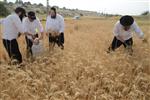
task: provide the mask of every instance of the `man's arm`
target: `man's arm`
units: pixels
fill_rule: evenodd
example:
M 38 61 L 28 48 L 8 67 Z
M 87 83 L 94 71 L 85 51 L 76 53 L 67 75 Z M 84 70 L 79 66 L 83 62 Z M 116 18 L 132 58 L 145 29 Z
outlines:
M 65 32 L 64 31 L 65 26 L 64 19 L 61 15 L 60 18 L 60 28 L 59 33 Z
M 133 26 L 133 28 L 135 32 L 138 36 L 141 40 L 142 38 L 142 40 L 144 43 L 148 43 L 148 41 L 144 36 L 144 34 L 137 24 L 138 23 L 134 22 L 132 28 Z
M 40 30 L 40 35 L 39 40 L 43 39 L 44 31 L 42 24 L 40 21 L 41 20 L 36 21 L 39 23 L 37 23 Z
M 30 34 L 28 31 L 28 22 L 27 24 L 26 19 L 23 19 L 23 27 L 24 35 L 25 35 L 33 36 L 31 32 Z
M 134 22 L 132 28 L 133 26 L 133 28 L 135 32 L 138 36 L 139 38 L 143 39 L 144 38 L 144 34 L 137 24 L 138 23 Z

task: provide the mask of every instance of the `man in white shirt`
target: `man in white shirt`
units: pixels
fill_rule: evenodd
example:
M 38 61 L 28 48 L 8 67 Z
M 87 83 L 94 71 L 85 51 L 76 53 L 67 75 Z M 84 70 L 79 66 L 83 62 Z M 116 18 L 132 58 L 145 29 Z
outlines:
M 15 9 L 15 13 L 12 14 L 6 17 L 2 22 L 3 28 L 4 26 L 3 30 L 3 34 L 2 37 L 4 46 L 6 50 L 7 51 L 9 56 L 12 59 L 10 60 L 14 59 L 17 60 L 18 63 L 22 63 L 22 56 L 20 52 L 17 40 L 19 33 L 24 33 L 23 28 L 22 21 L 21 23 L 21 18 L 23 18 L 24 17 L 26 12 L 23 8 L 19 7 Z
M 64 49 L 64 45 L 63 47 L 64 41 L 64 19 L 61 15 L 57 14 L 56 9 L 53 7 L 52 6 L 49 16 L 47 17 L 46 26 L 46 31 L 49 36 L 49 43 L 58 43 L 56 44 L 62 48 L 60 49 Z
M 114 34 L 114 38 L 111 45 L 108 50 L 108 54 L 110 51 L 115 51 L 115 49 L 116 49 L 122 45 L 124 45 L 125 48 L 130 48 L 130 51 L 133 52 L 132 47 L 133 43 L 132 34 L 133 36 L 132 32 L 134 31 L 139 37 L 139 38 L 143 39 L 144 35 L 144 34 L 141 30 L 137 24 L 134 20 L 132 16 L 129 16 L 127 15 L 122 17 L 121 16 L 120 21 L 118 21 L 115 25 L 113 33 Z
M 29 12 L 28 13 L 28 17 L 24 18 L 23 21 L 24 33 L 25 31 L 26 37 L 27 51 L 27 56 L 28 58 L 31 54 L 31 57 L 33 55 L 32 50 L 33 43 L 38 41 L 42 39 L 43 37 L 43 27 L 39 19 L 36 17 L 35 12 L 31 11 Z

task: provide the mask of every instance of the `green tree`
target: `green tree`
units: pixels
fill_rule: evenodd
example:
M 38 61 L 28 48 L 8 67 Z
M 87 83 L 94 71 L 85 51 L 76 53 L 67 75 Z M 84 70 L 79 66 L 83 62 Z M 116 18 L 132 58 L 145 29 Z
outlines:
M 6 8 L 4 3 L 2 2 L 0 2 L 0 16 L 3 16 L 4 17 L 8 15 L 9 13 L 8 9 Z
M 148 11 L 143 12 L 141 15 L 146 15 L 150 14 L 150 12 Z
M 7 3 L 7 0 L 4 0 L 5 3 Z
M 15 0 L 17 1 L 14 3 L 19 3 L 19 0 Z

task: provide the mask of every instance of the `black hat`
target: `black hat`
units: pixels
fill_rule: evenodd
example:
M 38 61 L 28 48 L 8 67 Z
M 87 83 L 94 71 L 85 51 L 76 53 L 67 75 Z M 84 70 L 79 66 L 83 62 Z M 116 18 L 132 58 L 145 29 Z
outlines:
M 31 11 L 29 12 L 28 13 L 28 17 L 32 19 L 33 20 L 35 20 L 36 19 L 35 12 Z
M 121 16 L 120 21 L 121 25 L 125 26 L 129 26 L 133 24 L 134 22 L 134 20 L 132 16 L 129 16 L 127 15 L 122 17 Z

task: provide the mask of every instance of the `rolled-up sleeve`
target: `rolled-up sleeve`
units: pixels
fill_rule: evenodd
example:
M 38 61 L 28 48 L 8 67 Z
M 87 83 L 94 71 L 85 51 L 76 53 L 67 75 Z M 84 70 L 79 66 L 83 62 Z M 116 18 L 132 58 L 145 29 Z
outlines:
M 144 36 L 144 34 L 137 24 L 138 23 L 134 22 L 132 28 L 133 26 L 133 28 L 135 32 L 138 36 L 139 38 L 143 38 Z

